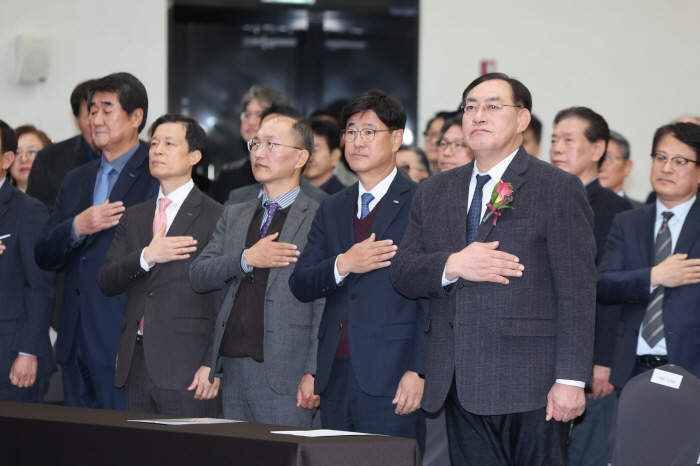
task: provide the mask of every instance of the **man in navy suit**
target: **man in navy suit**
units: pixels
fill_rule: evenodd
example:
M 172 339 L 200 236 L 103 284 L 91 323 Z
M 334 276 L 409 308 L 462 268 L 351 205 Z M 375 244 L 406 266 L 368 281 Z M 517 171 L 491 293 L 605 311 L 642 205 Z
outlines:
M 404 298 L 392 288 L 388 266 L 405 232 L 417 184 L 397 174 L 395 157 L 402 141 L 406 118 L 405 110 L 399 102 L 380 91 L 370 91 L 358 95 L 345 106 L 342 112 L 346 157 L 352 169 L 358 174 L 359 182 L 323 201 L 313 222 L 306 246 L 289 281 L 293 295 L 305 303 L 325 296 L 326 304 L 319 330 L 318 356 L 314 391 L 321 396 L 321 421 L 325 428 L 417 438 L 422 453 L 425 443 L 425 421 L 420 406 L 424 383 L 426 337 L 423 329 L 427 315 L 427 301 Z
M 53 212 L 35 249 L 36 261 L 45 271 L 66 267 L 63 305 L 56 346 L 56 356 L 63 364 L 64 395 L 67 406 L 113 409 L 124 409 L 123 389 L 115 389 L 115 366 L 125 301 L 124 294 L 107 298 L 98 287 L 96 277 L 114 238 L 115 228 L 125 209 L 157 195 L 159 182 L 149 173 L 148 154 L 139 144 L 138 135 L 145 125 L 148 107 L 146 88 L 138 79 L 127 73 L 116 73 L 97 80 L 90 88 L 88 101 L 94 145 L 102 152 L 101 157 L 68 173 L 64 179 Z
M 606 246 L 606 250 L 599 267 L 598 292 L 599 299 L 623 305 L 616 331 L 616 341 L 610 381 L 617 387 L 622 387 L 636 375 L 668 363 L 679 365 L 696 377 L 700 377 L 700 313 L 697 308 L 700 301 L 700 204 L 697 199 L 698 185 L 700 181 L 700 126 L 690 123 L 678 123 L 658 128 L 653 140 L 651 182 L 657 197 L 656 201 L 642 208 L 621 213 L 615 219 Z
M 48 216 L 47 210 L 41 203 L 18 190 L 5 178 L 17 148 L 17 137 L 10 127 L 0 120 L 0 239 L 0 323 L 0 400 L 42 403 L 48 384 L 49 375 L 55 368 L 55 361 L 48 333 L 53 297 L 53 274 L 40 270 L 34 261 L 33 247 Z

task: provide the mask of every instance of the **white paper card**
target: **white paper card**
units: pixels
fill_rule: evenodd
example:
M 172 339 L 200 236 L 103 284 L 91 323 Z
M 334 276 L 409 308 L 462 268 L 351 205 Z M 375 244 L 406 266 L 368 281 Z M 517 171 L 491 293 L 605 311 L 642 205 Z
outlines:
M 246 422 L 226 419 L 210 418 L 183 418 L 181 419 L 165 419 L 143 420 L 128 420 L 128 422 L 135 422 L 156 424 L 165 425 L 185 425 L 208 424 L 233 423 L 238 422 Z
M 651 382 L 666 386 L 677 389 L 679 389 L 683 376 L 681 375 L 658 369 L 654 369 L 651 379 Z
M 318 430 L 298 431 L 273 431 L 270 433 L 277 434 L 292 435 L 296 436 L 311 437 L 322 437 L 345 436 L 356 436 L 375 435 L 379 434 L 374 434 L 355 432 L 342 431 L 325 429 L 316 429 Z

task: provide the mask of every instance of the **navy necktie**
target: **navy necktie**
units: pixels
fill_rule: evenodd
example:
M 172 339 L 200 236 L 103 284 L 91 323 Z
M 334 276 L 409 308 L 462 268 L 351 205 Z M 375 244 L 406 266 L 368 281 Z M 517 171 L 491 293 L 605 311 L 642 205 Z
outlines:
M 270 225 L 275 212 L 279 209 L 280 205 L 272 202 L 267 201 L 263 204 L 267 211 L 267 218 L 262 227 L 260 231 L 260 238 L 264 238 L 268 229 Z
M 484 175 L 476 175 L 477 183 L 470 207 L 467 216 L 467 245 L 471 244 L 475 238 L 480 224 L 481 216 L 483 192 L 483 188 L 487 182 L 492 178 L 488 174 Z

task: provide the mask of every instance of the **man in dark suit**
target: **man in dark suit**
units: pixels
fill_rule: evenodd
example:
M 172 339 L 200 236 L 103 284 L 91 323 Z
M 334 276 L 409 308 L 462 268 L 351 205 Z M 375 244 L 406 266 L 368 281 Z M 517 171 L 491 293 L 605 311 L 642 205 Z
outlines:
M 48 217 L 48 213 L 43 205 L 12 186 L 6 178 L 7 172 L 14 159 L 14 154 L 17 148 L 17 137 L 10 127 L 0 120 L 0 297 L 0 400 L 42 403 L 48 385 L 49 375 L 56 367 L 48 332 L 53 298 L 53 274 L 39 269 L 34 260 L 33 248 Z
M 217 226 L 214 237 L 190 267 L 190 277 L 193 289 L 198 292 L 224 289 L 223 303 L 217 317 L 211 367 L 221 367 L 224 418 L 262 423 L 310 427 L 314 408 L 318 407 L 318 398 L 314 394 L 318 327 L 325 302 L 300 303 L 289 291 L 288 279 L 300 250 L 304 249 L 308 232 L 318 205 L 299 190 L 299 178 L 313 145 L 313 136 L 307 123 L 279 115 L 264 122 L 249 144 L 254 175 L 264 188 L 263 198 L 227 207 Z
M 583 186 L 577 178 L 526 153 L 521 146 L 522 133 L 529 124 L 532 99 L 525 85 L 501 73 L 489 73 L 473 81 L 463 93 L 463 129 L 466 144 L 475 155 L 475 161 L 423 181 L 415 196 L 407 233 L 392 264 L 392 281 L 397 290 L 409 298 L 430 297 L 430 317 L 425 327 L 428 337 L 425 392 L 422 405 L 426 411 L 435 412 L 445 403 L 452 465 L 475 464 L 502 465 L 516 464 L 541 465 L 566 464 L 567 444 L 571 419 L 581 415 L 585 408 L 584 383 L 590 383 L 592 368 L 596 280 L 593 217 Z
M 601 186 L 597 176 L 603 165 L 610 133 L 607 123 L 603 117 L 587 107 L 572 107 L 559 111 L 554 120 L 555 127 L 551 140 L 550 158 L 553 165 L 577 176 L 586 187 L 589 202 L 594 214 L 594 235 L 596 242 L 596 266 L 598 265 L 605 249 L 605 243 L 615 215 L 632 207 L 630 203 L 611 190 Z M 587 387 L 586 412 L 574 422 L 568 449 L 570 466 L 589 465 L 593 466 L 607 463 L 609 429 L 615 406 L 614 386 L 609 383 L 610 367 L 614 353 L 615 329 L 620 310 L 619 305 L 607 306 L 598 303 L 596 311 L 596 325 L 594 345 L 594 361 L 592 385 Z
M 62 362 L 65 400 L 68 406 L 114 409 L 124 409 L 123 390 L 115 388 L 115 368 L 125 296 L 106 297 L 98 287 L 95 278 L 112 243 L 117 225 L 125 208 L 141 203 L 157 194 L 159 182 L 149 173 L 147 152 L 139 145 L 138 134 L 144 127 L 147 115 L 148 101 L 146 90 L 138 79 L 127 73 L 116 73 L 97 80 L 90 88 L 89 97 L 90 117 L 94 145 L 103 152 L 101 158 L 75 169 L 65 176 L 54 210 L 35 249 L 36 262 L 46 271 L 66 267 L 64 297 L 55 355 Z
M 304 178 L 315 187 L 331 195 L 343 190 L 347 187 L 334 175 L 334 169 L 339 162 L 342 156 L 342 149 L 340 146 L 341 136 L 339 127 L 336 123 L 326 120 L 315 120 L 311 122 L 311 126 L 314 133 L 314 149 L 313 154 L 303 174 Z
M 611 130 L 606 152 L 599 171 L 599 180 L 602 186 L 611 189 L 617 194 L 625 199 L 635 208 L 643 207 L 644 203 L 629 198 L 624 190 L 624 181 L 630 174 L 633 168 L 633 162 L 630 158 L 630 147 L 629 143 L 625 137 L 619 133 Z M 599 251 L 599 255 L 602 255 L 603 251 Z
M 423 328 L 427 314 L 427 301 L 403 298 L 391 286 L 388 266 L 405 231 L 411 204 L 417 184 L 397 174 L 395 157 L 402 141 L 406 115 L 401 103 L 381 91 L 370 91 L 358 95 L 343 108 L 345 151 L 350 166 L 358 175 L 360 182 L 324 200 L 315 218 L 304 250 L 289 281 L 292 292 L 300 300 L 306 302 L 320 298 L 327 300 L 318 336 L 319 342 L 315 391 L 322 399 L 321 420 L 324 428 L 416 438 L 423 453 L 425 444 L 425 421 L 420 406 L 424 383 L 425 353 L 425 336 Z
M 700 203 L 697 198 L 700 175 L 700 126 L 690 123 L 677 123 L 659 128 L 654 136 L 652 154 L 651 184 L 658 197 L 653 204 L 618 215 L 615 219 L 599 269 L 598 294 L 600 299 L 610 303 L 622 304 L 622 311 L 617 323 L 615 354 L 612 362 L 611 383 L 621 388 L 634 376 L 667 363 L 679 365 L 696 377 L 700 377 L 700 314 L 697 310 L 700 299 Z
M 199 294 L 193 291 L 189 281 L 189 266 L 209 242 L 224 207 L 201 193 L 192 180 L 192 167 L 200 161 L 206 145 L 206 134 L 195 120 L 181 115 L 168 114 L 156 119 L 151 128 L 150 173 L 161 183 L 158 197 L 126 210 L 118 226 L 114 241 L 97 276 L 98 286 L 108 297 L 126 292 L 126 304 L 122 325 L 116 381 L 118 387 L 125 387 L 126 410 L 132 411 L 175 415 L 185 417 L 216 417 L 217 407 L 214 398 L 218 393 L 219 377 L 209 383 L 215 318 L 221 302 L 219 292 Z

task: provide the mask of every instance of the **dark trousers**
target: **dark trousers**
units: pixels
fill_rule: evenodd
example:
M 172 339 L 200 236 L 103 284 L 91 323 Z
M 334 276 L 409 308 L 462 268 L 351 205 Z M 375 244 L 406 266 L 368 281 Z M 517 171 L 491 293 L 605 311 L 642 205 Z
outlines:
M 546 407 L 532 411 L 502 415 L 484 416 L 469 413 L 460 405 L 454 378 L 445 403 L 449 449 L 452 466 L 567 466 L 567 444 L 571 426 L 571 422 L 546 421 Z
M 195 400 L 194 395 L 196 390 L 189 391 L 185 389 L 181 390 L 167 390 L 157 387 L 152 381 L 147 371 L 144 354 L 143 345 L 139 343 L 135 345 L 130 367 L 129 374 L 125 383 L 125 402 L 127 411 L 170 415 L 184 417 L 205 417 L 212 418 L 217 416 L 217 398 L 206 400 Z
M 103 365 L 96 362 L 88 352 L 79 318 L 72 347 L 68 358 L 62 363 L 63 373 L 64 396 L 66 406 L 116 410 L 125 410 L 124 389 L 115 387 L 116 379 L 115 375 L 116 369 L 115 364 Z
M 370 433 L 416 439 L 422 456 L 425 450 L 426 426 L 423 410 L 419 409 L 407 415 L 399 415 L 395 413 L 396 405 L 392 404 L 393 396 L 378 397 L 368 395 L 361 390 L 355 377 L 350 358 L 336 358 L 331 369 L 329 381 L 326 388 L 321 394 L 321 420 L 323 428 L 328 429 Z

